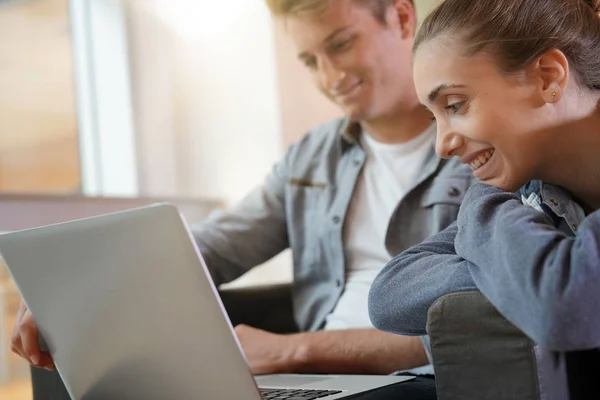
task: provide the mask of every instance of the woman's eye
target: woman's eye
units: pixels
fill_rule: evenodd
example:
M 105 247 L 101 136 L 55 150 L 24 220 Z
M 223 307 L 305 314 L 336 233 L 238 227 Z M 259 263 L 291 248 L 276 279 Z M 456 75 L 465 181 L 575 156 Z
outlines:
M 465 102 L 463 101 L 447 105 L 445 108 L 445 109 L 450 111 L 454 114 L 456 114 L 461 108 L 464 104 Z

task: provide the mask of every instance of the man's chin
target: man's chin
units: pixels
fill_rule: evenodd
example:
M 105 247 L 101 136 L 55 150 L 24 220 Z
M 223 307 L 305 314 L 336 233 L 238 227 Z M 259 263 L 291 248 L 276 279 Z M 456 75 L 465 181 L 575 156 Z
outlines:
M 342 107 L 344 114 L 348 117 L 350 121 L 354 122 L 358 122 L 367 119 L 367 113 L 362 109 L 358 107 Z

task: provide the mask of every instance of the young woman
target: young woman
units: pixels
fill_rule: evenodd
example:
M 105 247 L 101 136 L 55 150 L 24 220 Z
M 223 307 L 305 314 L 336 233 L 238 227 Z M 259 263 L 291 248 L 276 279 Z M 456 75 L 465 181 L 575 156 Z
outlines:
M 440 234 L 396 257 L 378 276 L 370 293 L 370 315 L 377 328 L 402 334 L 425 334 L 427 311 L 436 298 L 451 292 L 480 289 L 502 314 L 544 348 L 564 354 L 567 360 L 570 387 L 582 387 L 597 374 L 600 363 L 600 251 L 600 33 L 599 0 L 445 0 L 425 21 L 417 37 L 414 52 L 414 79 L 420 102 L 432 112 L 437 122 L 437 151 L 441 157 L 457 157 L 470 166 L 480 181 L 467 192 L 456 223 Z M 596 369 L 588 376 L 572 373 L 579 362 Z

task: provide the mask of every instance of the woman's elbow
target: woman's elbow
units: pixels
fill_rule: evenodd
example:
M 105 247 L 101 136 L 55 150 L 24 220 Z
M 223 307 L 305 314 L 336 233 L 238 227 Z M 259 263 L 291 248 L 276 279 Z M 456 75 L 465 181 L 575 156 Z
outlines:
M 382 331 L 391 332 L 393 324 L 390 324 L 389 307 L 385 298 L 380 295 L 379 285 L 375 281 L 369 292 L 368 301 L 368 305 L 369 317 L 374 327 Z
M 418 329 L 414 319 L 414 313 L 410 301 L 410 294 L 404 292 L 393 288 L 379 276 L 374 282 L 369 293 L 368 304 L 369 316 L 374 327 L 382 331 L 403 335 L 420 335 L 424 334 L 425 328 L 425 323 L 422 324 L 423 329 Z

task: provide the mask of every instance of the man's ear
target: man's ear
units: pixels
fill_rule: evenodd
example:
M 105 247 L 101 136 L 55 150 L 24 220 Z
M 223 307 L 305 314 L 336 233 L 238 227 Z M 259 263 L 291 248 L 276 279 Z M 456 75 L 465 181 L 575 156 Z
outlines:
M 554 103 L 558 101 L 564 96 L 564 92 L 568 82 L 570 73 L 568 60 L 562 51 L 555 49 L 550 49 L 541 55 L 537 60 L 530 68 L 529 74 L 539 83 L 538 89 L 541 96 L 547 103 Z
M 410 39 L 414 38 L 416 30 L 416 15 L 415 8 L 412 1 L 408 0 L 395 0 L 392 6 L 387 10 L 386 17 L 386 22 L 388 26 L 399 25 L 403 39 Z

